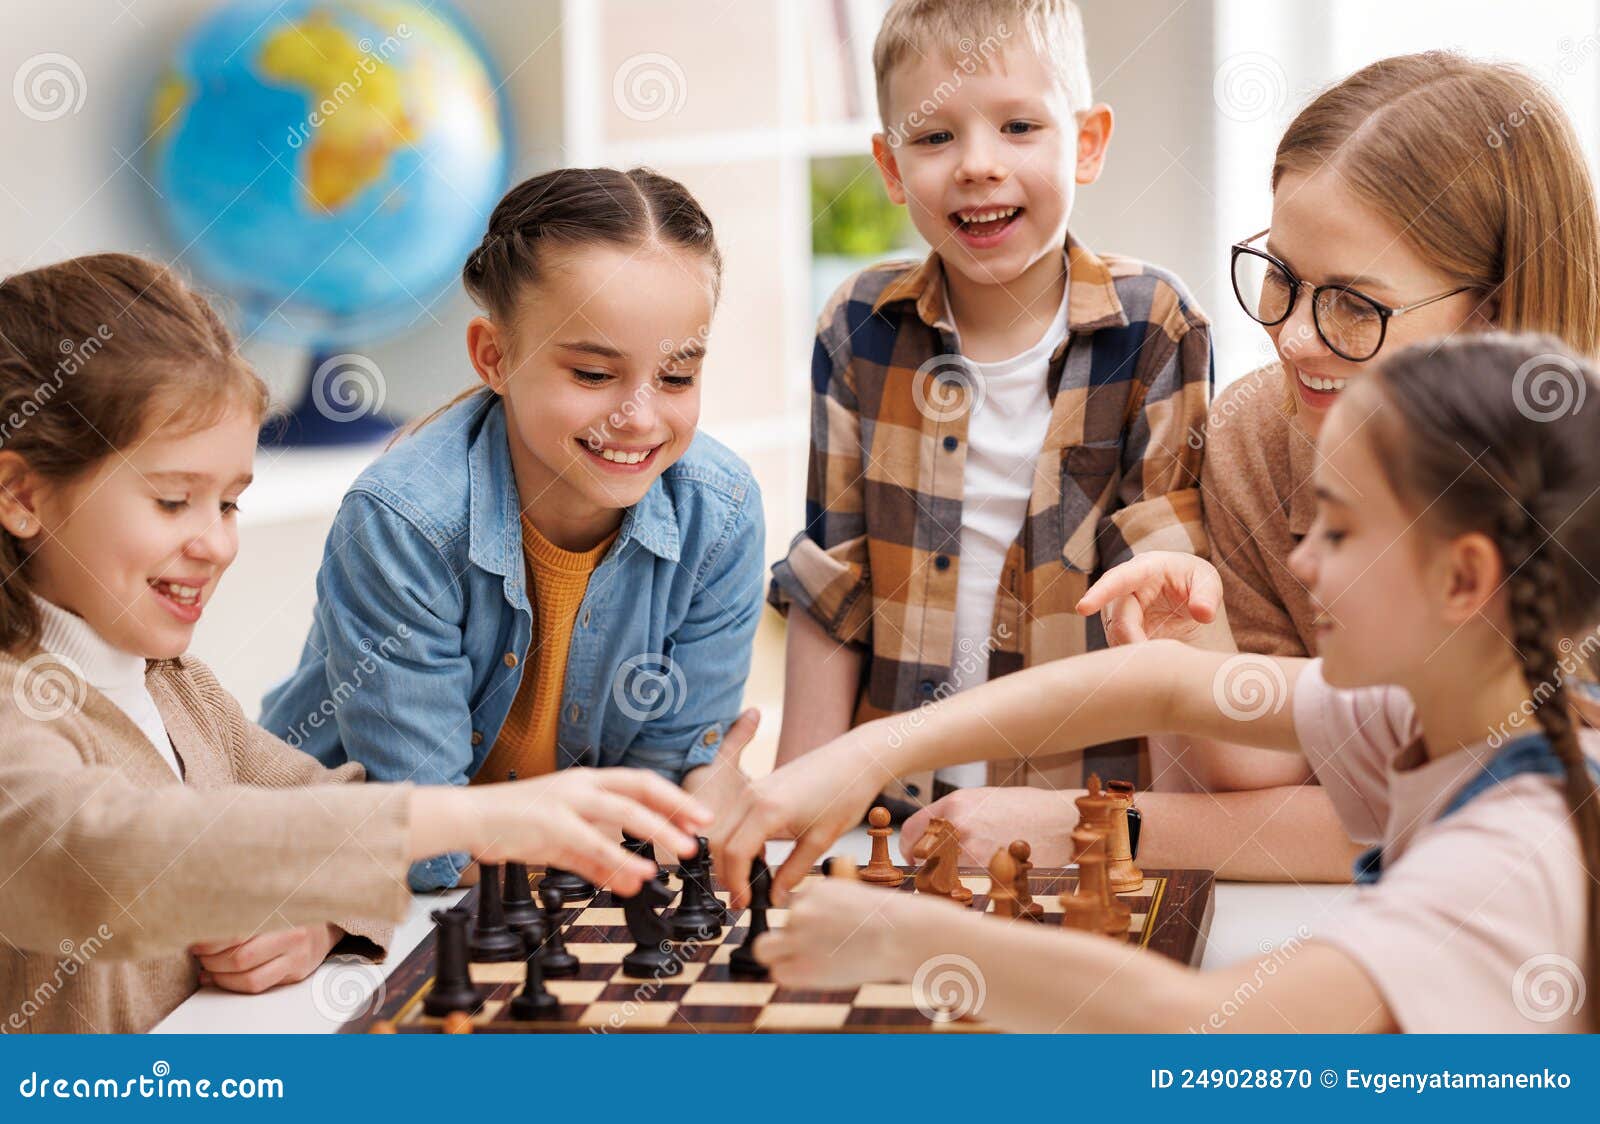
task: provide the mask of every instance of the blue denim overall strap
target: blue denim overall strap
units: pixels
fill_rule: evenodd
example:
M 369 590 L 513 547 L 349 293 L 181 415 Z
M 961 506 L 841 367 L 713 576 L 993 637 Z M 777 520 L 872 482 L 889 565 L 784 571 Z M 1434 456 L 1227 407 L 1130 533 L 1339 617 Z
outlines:
M 1457 812 L 1486 790 L 1497 786 L 1518 775 L 1533 774 L 1563 777 L 1566 772 L 1565 766 L 1544 734 L 1531 734 L 1508 743 L 1465 785 L 1455 794 L 1436 819 L 1443 819 Z M 1353 865 L 1353 880 L 1358 884 L 1376 883 L 1382 875 L 1383 858 L 1381 845 L 1372 847 L 1358 856 Z M 1600 766 L 1589 760 L 1589 769 L 1600 783 Z

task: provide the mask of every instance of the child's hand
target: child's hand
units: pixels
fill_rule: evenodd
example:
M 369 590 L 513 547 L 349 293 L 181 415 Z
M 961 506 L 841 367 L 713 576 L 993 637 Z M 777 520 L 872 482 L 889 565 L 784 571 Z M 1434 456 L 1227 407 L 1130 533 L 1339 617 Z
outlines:
M 914 901 L 912 896 L 847 880 L 820 878 L 809 881 L 795 892 L 785 926 L 759 936 L 753 950 L 756 958 L 771 968 L 774 980 L 783 987 L 814 989 L 844 988 L 870 982 L 890 982 L 900 978 L 905 969 L 898 961 L 916 917 L 905 918 L 905 906 L 931 907 L 927 901 Z M 933 903 L 932 909 L 951 909 L 947 903 Z M 930 920 L 937 926 L 940 914 Z
M 710 825 L 710 811 L 678 787 L 645 770 L 572 768 L 534 779 L 465 788 L 421 787 L 412 793 L 408 854 L 412 859 L 453 851 L 468 851 L 481 862 L 501 863 L 509 860 L 558 866 L 625 895 L 635 893 L 656 871 L 655 863 L 622 850 L 621 833 L 652 841 L 670 853 L 691 858 L 697 849 L 696 834 Z
M 788 894 L 843 833 L 856 825 L 894 773 L 874 755 L 870 743 L 848 734 L 788 764 L 749 786 L 740 804 L 720 817 L 711 838 L 714 866 L 730 894 L 730 904 L 737 909 L 748 901 L 748 874 L 752 860 L 770 839 L 793 838 L 796 846 L 773 877 L 774 904 L 784 905 Z
M 712 811 L 714 823 L 722 821 L 725 816 L 743 804 L 750 787 L 750 780 L 740 767 L 740 757 L 759 727 L 760 711 L 753 708 L 744 712 L 730 727 L 712 762 L 694 769 L 684 777 L 683 789 Z
M 280 985 L 298 982 L 311 974 L 324 960 L 343 935 L 343 931 L 332 924 L 317 924 L 299 928 L 275 931 L 242 940 L 224 940 L 195 944 L 190 950 L 198 959 L 203 974 L 202 978 L 225 990 L 256 994 Z
M 1111 569 L 1089 588 L 1075 609 L 1083 617 L 1099 612 L 1111 647 L 1156 638 L 1173 639 L 1216 650 L 1235 651 L 1223 610 L 1223 589 L 1220 575 L 1208 560 L 1180 552 L 1154 551 L 1141 554 Z

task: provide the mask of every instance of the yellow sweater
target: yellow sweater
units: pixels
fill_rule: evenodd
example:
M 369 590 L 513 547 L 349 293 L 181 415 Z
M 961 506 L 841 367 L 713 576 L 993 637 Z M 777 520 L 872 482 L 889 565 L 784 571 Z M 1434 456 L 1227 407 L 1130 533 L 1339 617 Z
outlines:
M 616 537 L 614 533 L 588 552 L 571 552 L 552 544 L 523 516 L 522 533 L 534 619 L 533 639 L 517 692 L 505 722 L 486 761 L 474 778 L 475 784 L 503 781 L 513 769 L 520 779 L 554 772 L 557 766 L 556 742 L 566 667 L 572 631 L 590 579 Z

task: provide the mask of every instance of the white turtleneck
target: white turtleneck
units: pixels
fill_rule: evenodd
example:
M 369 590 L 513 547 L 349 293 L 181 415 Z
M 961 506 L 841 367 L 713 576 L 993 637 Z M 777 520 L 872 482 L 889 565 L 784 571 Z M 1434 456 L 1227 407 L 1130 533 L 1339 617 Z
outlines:
M 35 595 L 42 621 L 40 646 L 44 651 L 69 661 L 82 675 L 85 681 L 103 694 L 141 730 L 181 780 L 183 773 L 157 706 L 145 683 L 146 659 L 111 646 L 83 619 Z

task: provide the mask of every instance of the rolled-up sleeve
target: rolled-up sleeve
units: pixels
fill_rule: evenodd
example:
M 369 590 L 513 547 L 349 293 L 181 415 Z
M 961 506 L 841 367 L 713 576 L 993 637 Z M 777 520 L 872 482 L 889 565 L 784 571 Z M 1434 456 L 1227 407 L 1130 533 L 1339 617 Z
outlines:
M 841 308 L 833 307 L 825 314 L 813 351 L 812 374 L 811 440 L 808 467 L 805 528 L 792 542 L 787 555 L 775 564 L 767 601 L 783 613 L 796 604 L 811 614 L 835 641 L 863 646 L 870 642 L 871 584 L 864 510 L 860 407 L 850 377 Z
M 1099 533 L 1101 568 L 1108 569 L 1143 551 L 1166 550 L 1204 555 L 1208 551 L 1199 492 L 1205 427 L 1213 374 L 1213 360 L 1209 326 L 1203 316 L 1169 285 L 1161 284 L 1153 301 L 1146 341 L 1140 349 L 1136 383 L 1143 395 L 1129 421 L 1122 444 L 1121 476 L 1115 505 L 1109 509 Z

